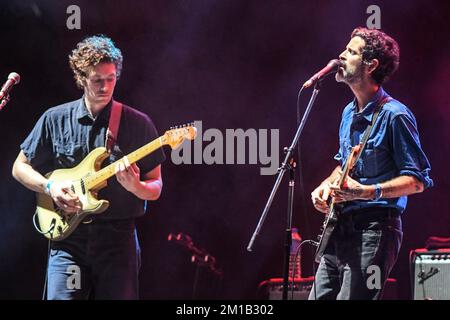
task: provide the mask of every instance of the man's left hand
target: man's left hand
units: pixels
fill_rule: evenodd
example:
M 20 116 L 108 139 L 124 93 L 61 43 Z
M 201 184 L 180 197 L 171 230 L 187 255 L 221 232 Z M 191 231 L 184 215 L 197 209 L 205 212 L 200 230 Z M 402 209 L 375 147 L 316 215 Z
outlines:
M 365 185 L 361 184 L 355 180 L 350 177 L 347 177 L 346 182 L 342 188 L 339 188 L 337 182 L 329 187 L 332 191 L 331 195 L 334 197 L 334 201 L 337 203 L 355 200 L 370 200 L 374 198 L 374 191 L 373 186 Z
M 128 191 L 134 193 L 138 189 L 141 184 L 140 177 L 140 169 L 135 163 L 131 164 L 129 163 L 127 158 L 125 157 L 122 162 L 119 162 L 116 166 L 115 171 L 116 169 L 116 177 L 119 183 Z

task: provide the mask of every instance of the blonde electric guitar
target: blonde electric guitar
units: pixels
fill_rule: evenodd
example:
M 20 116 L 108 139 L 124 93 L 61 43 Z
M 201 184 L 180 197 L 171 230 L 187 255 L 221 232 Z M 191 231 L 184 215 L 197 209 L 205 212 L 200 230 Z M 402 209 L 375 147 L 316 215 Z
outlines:
M 82 209 L 76 213 L 67 213 L 55 205 L 51 197 L 46 194 L 41 193 L 37 194 L 37 206 L 35 215 L 38 219 L 37 230 L 50 240 L 57 241 L 67 238 L 75 229 L 83 219 L 90 215 L 103 213 L 108 207 L 110 203 L 106 200 L 101 200 L 97 199 L 97 194 L 99 190 L 107 186 L 107 179 L 115 175 L 117 163 L 124 162 L 124 157 L 105 167 L 101 168 L 102 163 L 109 155 L 104 147 L 99 147 L 90 152 L 76 167 L 68 169 L 59 169 L 47 174 L 47 178 L 54 181 L 63 181 L 68 180 L 72 181 L 71 191 L 79 197 Z M 192 126 L 185 126 L 166 131 L 164 135 L 152 141 L 126 156 L 130 164 L 134 163 L 155 151 L 165 145 L 169 145 L 173 149 L 178 147 L 186 139 L 193 140 L 196 135 L 196 128 Z

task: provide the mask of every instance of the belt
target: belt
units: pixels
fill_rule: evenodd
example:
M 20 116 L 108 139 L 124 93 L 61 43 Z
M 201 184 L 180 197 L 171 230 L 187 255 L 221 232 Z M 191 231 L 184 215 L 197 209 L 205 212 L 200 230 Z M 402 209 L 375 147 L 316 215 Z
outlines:
M 363 220 L 370 221 L 374 221 L 399 218 L 400 212 L 398 209 L 385 207 L 379 208 L 381 207 L 373 207 L 371 208 L 365 208 L 354 210 L 344 213 L 339 216 L 340 219 Z

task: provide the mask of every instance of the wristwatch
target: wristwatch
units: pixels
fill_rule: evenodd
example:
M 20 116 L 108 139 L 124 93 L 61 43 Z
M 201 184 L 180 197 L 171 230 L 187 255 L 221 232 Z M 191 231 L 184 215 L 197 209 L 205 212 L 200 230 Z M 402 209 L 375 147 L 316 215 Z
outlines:
M 382 198 L 382 189 L 380 184 L 378 182 L 375 186 L 375 196 L 374 200 L 377 201 Z

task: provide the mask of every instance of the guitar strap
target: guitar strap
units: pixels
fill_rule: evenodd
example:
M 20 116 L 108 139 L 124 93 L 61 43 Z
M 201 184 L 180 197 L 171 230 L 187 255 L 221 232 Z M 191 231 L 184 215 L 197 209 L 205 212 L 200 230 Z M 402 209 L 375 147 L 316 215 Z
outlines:
M 372 118 L 372 121 L 366 129 L 360 143 L 361 147 L 356 157 L 355 162 L 356 163 L 359 159 L 364 149 L 369 138 L 374 125 L 381 110 L 384 105 L 393 99 L 389 96 L 386 96 L 378 103 Z
M 111 110 L 107 132 L 106 131 L 105 146 L 106 148 L 108 153 L 111 154 L 117 141 L 118 135 L 121 116 L 123 104 L 114 100 L 113 99 Z

